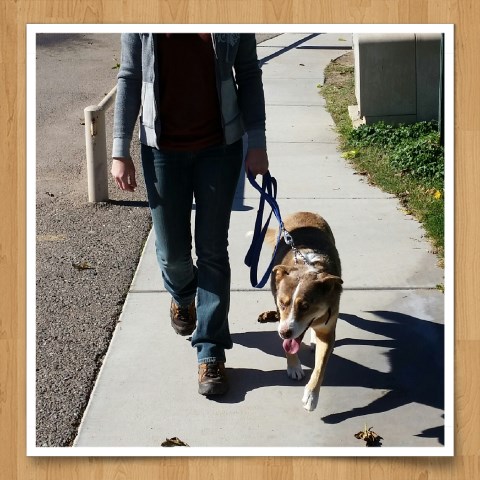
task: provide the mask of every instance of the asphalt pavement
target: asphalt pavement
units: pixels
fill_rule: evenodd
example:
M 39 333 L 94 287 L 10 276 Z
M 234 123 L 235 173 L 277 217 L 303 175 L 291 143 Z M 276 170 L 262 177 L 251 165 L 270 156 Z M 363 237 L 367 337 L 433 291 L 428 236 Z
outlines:
M 283 217 L 298 210 L 311 210 L 324 216 L 332 227 L 342 261 L 344 285 L 335 349 L 328 366 L 316 411 L 304 411 L 301 401 L 304 387 L 313 368 L 314 355 L 305 343 L 299 355 L 307 376 L 299 382 L 287 378 L 285 358 L 275 324 L 257 324 L 258 314 L 275 306 L 267 286 L 260 290 L 250 287 L 248 268 L 242 263 L 249 244 L 258 205 L 258 193 L 244 182 L 240 182 L 231 218 L 230 243 L 232 278 L 230 325 L 235 347 L 227 353 L 227 369 L 232 388 L 224 397 L 212 400 L 198 395 L 196 354 L 188 339 L 175 334 L 169 322 L 169 296 L 164 290 L 154 256 L 154 233 L 150 233 L 74 444 L 80 454 L 140 454 L 163 455 L 228 454 L 232 448 L 244 454 L 263 454 L 272 450 L 301 455 L 301 448 L 317 454 L 329 447 L 365 449 L 364 442 L 353 436 L 367 425 L 383 437 L 382 448 L 409 447 L 416 450 L 444 446 L 444 295 L 435 287 L 443 282 L 443 273 L 419 223 L 403 211 L 397 199 L 368 184 L 341 156 L 333 123 L 317 87 L 329 62 L 352 49 L 351 33 L 303 34 L 288 33 L 268 40 L 257 46 L 263 69 L 267 118 L 267 144 L 272 174 L 279 180 L 278 200 Z M 161 442 L 176 436 L 192 448 L 164 449 Z M 266 265 L 269 253 L 266 247 L 261 264 Z

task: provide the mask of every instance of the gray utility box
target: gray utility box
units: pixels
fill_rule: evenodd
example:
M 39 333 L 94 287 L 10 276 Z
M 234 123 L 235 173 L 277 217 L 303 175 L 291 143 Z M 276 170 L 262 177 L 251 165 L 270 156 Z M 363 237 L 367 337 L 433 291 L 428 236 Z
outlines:
M 419 33 L 408 33 L 386 34 L 353 34 L 355 65 L 355 92 L 358 104 L 358 115 L 367 124 L 382 121 L 393 124 L 435 120 L 439 119 L 441 76 L 441 34 Z

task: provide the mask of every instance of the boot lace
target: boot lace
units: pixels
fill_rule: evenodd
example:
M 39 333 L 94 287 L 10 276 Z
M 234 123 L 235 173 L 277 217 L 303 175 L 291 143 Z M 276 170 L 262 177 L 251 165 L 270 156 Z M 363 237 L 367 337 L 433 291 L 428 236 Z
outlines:
M 205 376 L 209 378 L 215 378 L 221 376 L 219 364 L 215 363 L 208 363 L 206 367 Z
M 185 322 L 186 323 L 191 322 L 191 318 L 189 310 L 189 307 L 177 307 L 176 311 L 175 312 L 175 316 L 177 321 Z

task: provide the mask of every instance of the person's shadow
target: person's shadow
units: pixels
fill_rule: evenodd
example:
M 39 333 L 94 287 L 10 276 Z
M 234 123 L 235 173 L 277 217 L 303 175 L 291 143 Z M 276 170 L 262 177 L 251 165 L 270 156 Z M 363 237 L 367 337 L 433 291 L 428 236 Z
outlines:
M 341 314 L 338 321 L 345 321 L 357 328 L 385 338 L 372 340 L 364 339 L 344 338 L 336 341 L 335 348 L 350 345 L 384 347 L 391 349 L 386 353 L 390 367 L 389 372 L 382 372 L 343 358 L 333 353 L 328 363 L 323 386 L 338 387 L 361 387 L 379 390 L 388 390 L 386 394 L 367 405 L 359 405 L 348 411 L 328 415 L 322 418 L 325 423 L 336 424 L 351 418 L 385 412 L 412 403 L 418 403 L 442 410 L 444 406 L 444 326 L 401 313 L 386 311 L 373 311 L 372 313 L 384 321 L 372 321 L 348 314 Z M 288 378 L 284 369 L 276 371 L 266 371 L 250 369 L 232 369 L 229 374 L 236 386 L 236 392 L 228 395 L 222 401 L 235 403 L 243 400 L 247 392 L 257 388 L 269 386 L 292 386 L 305 385 L 309 377 L 309 371 L 303 382 L 297 382 Z M 234 343 L 250 348 L 258 349 L 269 355 L 284 357 L 280 339 L 275 331 L 267 332 L 251 332 L 232 334 Z M 305 345 L 300 352 L 300 360 L 305 367 L 313 368 L 314 356 Z M 443 445 L 443 425 L 422 432 L 421 437 L 438 438 Z

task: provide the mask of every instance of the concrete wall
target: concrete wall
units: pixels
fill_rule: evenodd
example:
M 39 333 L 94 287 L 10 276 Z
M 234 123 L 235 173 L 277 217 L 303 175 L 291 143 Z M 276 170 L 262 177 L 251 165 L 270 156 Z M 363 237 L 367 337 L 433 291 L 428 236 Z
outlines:
M 355 91 L 358 104 L 358 114 L 367 124 L 382 121 L 389 123 L 409 123 L 421 121 L 438 120 L 439 110 L 439 100 L 441 48 L 441 34 L 416 34 L 412 33 L 386 34 L 354 34 L 353 38 L 355 61 Z

